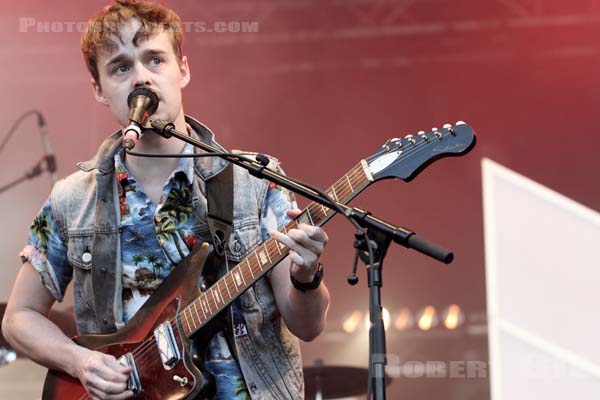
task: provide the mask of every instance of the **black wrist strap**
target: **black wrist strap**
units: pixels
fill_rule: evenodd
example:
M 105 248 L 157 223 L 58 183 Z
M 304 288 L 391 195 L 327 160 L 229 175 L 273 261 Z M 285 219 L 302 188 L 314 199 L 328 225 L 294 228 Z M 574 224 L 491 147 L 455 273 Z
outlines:
M 319 287 L 323 277 L 323 264 L 319 263 L 313 279 L 313 281 L 305 283 L 297 280 L 296 281 L 290 269 L 290 279 L 294 287 L 298 290 L 304 293 L 309 290 L 313 290 Z

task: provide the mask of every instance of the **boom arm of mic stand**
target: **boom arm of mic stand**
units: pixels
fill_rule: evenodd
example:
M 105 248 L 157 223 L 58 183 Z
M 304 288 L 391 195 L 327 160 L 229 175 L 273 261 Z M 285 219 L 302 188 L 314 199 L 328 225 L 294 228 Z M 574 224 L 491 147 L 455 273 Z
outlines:
M 168 138 L 173 136 L 210 153 L 225 159 L 239 166 L 248 170 L 250 174 L 259 178 L 264 178 L 312 200 L 333 210 L 341 210 L 345 215 L 358 223 L 361 227 L 374 229 L 390 236 L 395 243 L 415 250 L 447 264 L 453 260 L 453 253 L 419 236 L 407 229 L 395 226 L 373 216 L 369 212 L 356 208 L 351 208 L 341 203 L 332 201 L 320 195 L 314 190 L 268 168 L 264 164 L 241 157 L 236 157 L 225 154 L 219 149 L 176 130 L 173 124 L 154 119 L 151 124 L 155 131 L 162 136 Z

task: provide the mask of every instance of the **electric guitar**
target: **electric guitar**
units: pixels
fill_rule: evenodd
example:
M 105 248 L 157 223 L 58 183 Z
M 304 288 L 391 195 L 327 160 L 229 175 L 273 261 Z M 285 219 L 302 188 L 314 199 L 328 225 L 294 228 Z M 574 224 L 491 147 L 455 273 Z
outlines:
M 284 258 L 288 255 L 288 248 L 273 239 L 268 239 L 245 256 L 237 265 L 219 279 L 215 279 L 206 290 L 200 291 L 198 284 L 205 269 L 210 268 L 211 256 L 207 242 L 199 246 L 171 272 L 169 276 L 127 324 L 117 332 L 105 335 L 82 335 L 73 340 L 81 346 L 115 356 L 123 364 L 132 366 L 128 386 L 140 399 L 157 400 L 165 399 L 210 398 L 215 386 L 201 366 L 202 351 L 193 351 L 192 339 L 209 339 L 218 329 L 216 316 Z M 389 140 L 372 156 L 359 162 L 326 191 L 333 199 L 346 204 L 375 181 L 395 177 L 409 182 L 429 164 L 443 157 L 464 155 L 474 147 L 476 140 L 474 133 L 468 125 L 460 122 L 455 125 L 446 125 L 442 128 Z M 49 370 L 43 389 L 43 400 L 89 399 L 90 397 L 78 380 L 60 371 Z M 334 211 L 316 203 L 311 203 L 298 218 L 289 222 L 281 231 L 285 233 L 303 223 L 321 226 L 334 216 Z

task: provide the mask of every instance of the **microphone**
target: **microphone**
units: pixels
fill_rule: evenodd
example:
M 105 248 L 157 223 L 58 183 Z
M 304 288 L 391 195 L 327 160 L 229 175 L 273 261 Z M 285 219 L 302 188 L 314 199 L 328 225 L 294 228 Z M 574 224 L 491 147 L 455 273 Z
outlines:
M 57 169 L 56 160 L 51 148 L 47 135 L 46 124 L 43 116 L 41 113 L 37 113 L 38 117 L 38 125 L 41 139 L 44 151 L 45 157 L 44 157 L 47 169 L 51 176 L 52 184 L 56 183 L 57 179 L 56 171 Z
M 127 100 L 129 108 L 129 116 L 128 116 L 130 123 L 123 132 L 123 147 L 127 150 L 132 150 L 141 136 L 142 129 L 149 116 L 153 114 L 158 107 L 159 101 L 156 93 L 147 87 L 138 87 L 130 93 Z

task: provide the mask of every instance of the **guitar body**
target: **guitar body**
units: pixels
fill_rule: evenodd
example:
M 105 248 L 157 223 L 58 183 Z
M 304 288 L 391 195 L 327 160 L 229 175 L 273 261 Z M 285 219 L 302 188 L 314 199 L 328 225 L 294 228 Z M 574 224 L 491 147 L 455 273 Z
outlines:
M 134 358 L 140 381 L 140 391 L 136 398 L 152 400 L 167 399 L 183 399 L 190 397 L 211 398 L 215 388 L 211 376 L 200 368 L 205 348 L 194 349 L 190 339 L 186 338 L 177 315 L 182 308 L 201 294 L 198 285 L 205 264 L 209 258 L 209 246 L 205 243 L 200 246 L 183 262 L 173 269 L 170 275 L 128 323 L 121 329 L 113 334 L 101 335 L 84 335 L 74 338 L 75 342 L 84 347 L 112 355 L 118 358 L 125 354 L 131 353 L 135 354 Z M 50 370 L 45 381 L 42 400 L 62 400 L 87 398 L 85 389 L 78 380 L 62 372 Z M 177 321 L 172 324 L 174 336 L 181 358 L 172 368 L 166 369 L 162 362 L 156 344 L 153 339 L 155 329 L 166 321 Z M 206 325 L 194 336 L 200 343 L 207 344 L 210 338 L 222 328 L 216 323 Z M 174 379 L 175 376 L 187 380 L 186 384 Z

